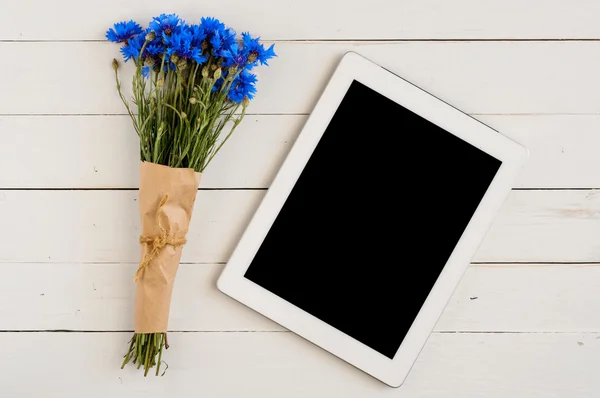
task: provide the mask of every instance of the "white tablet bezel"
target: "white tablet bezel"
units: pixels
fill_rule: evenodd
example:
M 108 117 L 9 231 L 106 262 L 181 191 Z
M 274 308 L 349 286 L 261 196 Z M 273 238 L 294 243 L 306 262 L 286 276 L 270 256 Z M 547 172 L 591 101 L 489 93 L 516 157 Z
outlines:
M 352 51 L 344 55 L 311 114 L 241 238 L 217 282 L 218 287 L 222 292 L 388 385 L 394 387 L 400 386 L 404 381 L 496 215 L 507 196 L 518 173 L 528 156 L 528 151 L 522 146 L 473 118 Z M 500 160 L 502 164 L 490 186 L 399 348 L 393 360 L 381 354 L 249 280 L 243 276 L 321 137 L 353 80 L 358 81 Z M 419 148 L 420 152 L 426 154 L 426 148 Z

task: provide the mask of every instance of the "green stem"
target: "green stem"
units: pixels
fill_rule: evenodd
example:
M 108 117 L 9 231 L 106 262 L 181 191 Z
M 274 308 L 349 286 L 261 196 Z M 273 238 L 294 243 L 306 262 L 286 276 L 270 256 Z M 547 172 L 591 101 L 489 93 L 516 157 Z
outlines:
M 242 109 L 242 112 L 239 118 L 237 118 L 228 134 L 221 142 L 217 149 L 212 152 L 212 154 L 208 160 L 203 166 L 203 169 L 208 166 L 208 165 L 212 160 L 214 156 L 218 153 L 221 148 L 230 137 L 233 133 L 244 117 L 246 109 L 245 105 Z
M 137 368 L 140 369 L 143 365 L 144 369 L 144 376 L 147 376 L 149 370 L 155 366 L 157 366 L 156 374 L 158 377 L 162 358 L 162 354 L 163 348 L 167 348 L 166 343 L 166 333 L 135 333 L 130 342 L 129 350 L 125 356 L 122 366 L 122 370 L 128 362 L 132 362 L 135 364 L 137 360 Z
M 128 101 L 127 101 L 122 93 L 120 81 L 118 77 L 118 72 L 119 71 L 115 70 L 115 75 L 117 90 L 120 97 L 127 110 L 129 115 L 133 122 L 134 127 L 139 137 L 140 134 L 136 121 L 135 117 L 131 111 Z
M 123 369 L 128 362 L 129 362 L 131 354 L 133 351 L 135 343 L 135 334 L 130 341 L 130 346 L 128 351 L 124 358 L 124 360 L 122 364 L 121 369 Z
M 145 345 L 146 355 L 145 357 L 144 368 L 145 369 L 144 376 L 148 376 L 147 375 L 149 369 L 150 361 L 150 355 L 154 346 L 152 344 L 153 340 L 152 335 L 148 335 L 148 338 Z
M 159 334 L 159 350 L 157 366 L 156 372 L 156 376 L 158 376 L 162 360 L 162 355 L 164 343 L 164 339 L 163 334 Z

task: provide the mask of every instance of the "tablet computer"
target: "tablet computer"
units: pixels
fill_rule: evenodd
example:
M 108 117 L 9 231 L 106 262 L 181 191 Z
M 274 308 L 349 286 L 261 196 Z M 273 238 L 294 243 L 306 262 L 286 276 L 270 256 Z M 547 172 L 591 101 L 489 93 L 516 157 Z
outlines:
M 528 155 L 524 147 L 391 72 L 353 52 L 344 55 L 232 254 L 217 282 L 221 291 L 286 328 L 390 386 L 397 387 L 403 383 L 502 204 Z

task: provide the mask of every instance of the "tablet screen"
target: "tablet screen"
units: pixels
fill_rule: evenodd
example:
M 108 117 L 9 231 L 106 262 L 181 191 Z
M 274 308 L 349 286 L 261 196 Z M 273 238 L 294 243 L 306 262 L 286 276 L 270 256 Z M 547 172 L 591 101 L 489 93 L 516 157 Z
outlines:
M 500 166 L 500 161 L 360 83 L 354 80 L 245 274 L 246 278 L 383 355 L 392 359 Z

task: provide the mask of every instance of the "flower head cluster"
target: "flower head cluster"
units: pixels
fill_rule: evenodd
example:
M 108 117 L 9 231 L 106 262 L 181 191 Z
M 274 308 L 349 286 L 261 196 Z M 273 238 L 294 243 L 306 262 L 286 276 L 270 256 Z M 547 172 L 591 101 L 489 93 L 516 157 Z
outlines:
M 202 18 L 198 24 L 187 24 L 175 14 L 162 14 L 153 18 L 145 30 L 138 24 L 133 21 L 118 22 L 106 32 L 106 38 L 112 42 L 121 43 L 121 52 L 125 62 L 131 60 L 141 67 L 144 76 L 149 76 L 151 72 L 176 73 L 184 71 L 210 71 L 213 76 L 204 76 L 213 78 L 215 82 L 213 90 L 220 90 L 225 87 L 228 91 L 228 99 L 239 104 L 245 98 L 252 99 L 256 91 L 257 76 L 249 71 L 258 65 L 268 65 L 267 61 L 276 55 L 272 45 L 266 49 L 260 42 L 260 38 L 254 38 L 248 33 L 242 33 L 241 38 L 236 37 L 235 31 L 214 18 Z M 229 79 L 229 84 L 222 84 Z
M 113 42 L 121 43 L 123 42 L 127 43 L 130 39 L 142 33 L 142 29 L 140 25 L 131 20 L 116 23 L 113 28 L 109 29 L 106 34 L 107 39 Z

